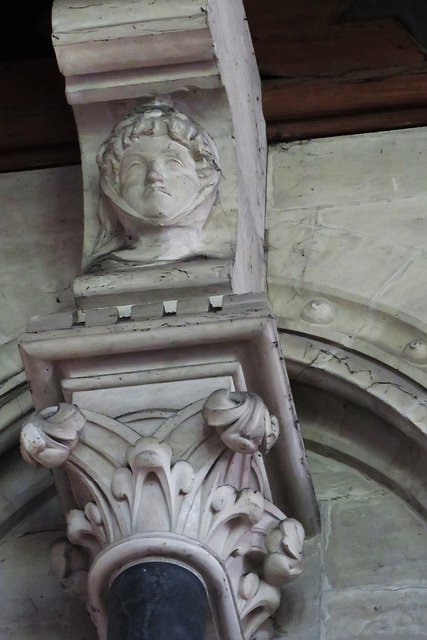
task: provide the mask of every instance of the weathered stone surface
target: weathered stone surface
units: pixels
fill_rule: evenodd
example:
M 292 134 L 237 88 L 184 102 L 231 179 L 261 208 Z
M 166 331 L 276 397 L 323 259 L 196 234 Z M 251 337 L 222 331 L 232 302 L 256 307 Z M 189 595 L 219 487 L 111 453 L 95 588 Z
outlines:
M 381 407 L 379 402 L 375 403 L 375 396 L 370 402 L 371 412 L 341 397 L 328 394 L 327 399 L 323 390 L 293 382 L 293 390 L 301 421 L 304 427 L 303 435 L 315 450 L 329 452 L 342 460 L 348 460 L 370 475 L 381 479 L 387 486 L 391 487 L 419 512 L 426 513 L 427 503 L 426 489 L 427 485 L 427 453 L 421 446 L 417 447 L 414 442 L 399 430 L 405 426 L 401 414 L 396 421 L 390 406 Z M 378 384 L 377 388 L 382 389 L 385 397 L 391 400 L 395 393 L 401 395 L 405 402 L 415 402 L 410 393 L 402 393 L 403 390 Z M 424 418 L 418 425 L 419 440 L 421 445 L 424 431 Z M 395 422 L 396 427 L 385 420 L 372 413 L 375 409 L 391 422 Z M 384 489 L 381 484 L 372 483 L 376 488 L 376 493 Z M 403 413 L 403 406 L 399 403 L 396 408 Z M 325 385 L 329 384 L 328 377 L 324 377 Z M 324 375 L 324 368 L 318 372 Z
M 294 637 L 303 640 L 348 640 L 385 638 L 395 640 L 420 639 L 425 637 L 427 614 L 424 603 L 427 593 L 426 569 L 427 557 L 426 527 L 424 521 L 399 498 L 383 486 L 354 469 L 334 460 L 309 452 L 308 456 L 322 516 L 322 534 L 305 545 L 306 570 L 298 581 L 284 590 L 284 598 L 276 619 L 276 639 Z
M 290 143 L 277 145 L 276 150 L 278 156 L 275 171 L 274 205 L 280 204 L 283 208 L 306 206 L 327 206 L 337 202 L 350 203 L 364 203 L 383 200 L 390 198 L 399 199 L 423 193 L 422 175 L 425 156 L 425 141 L 426 127 L 403 131 L 394 131 Z
M 423 188 L 426 128 L 415 130 L 393 131 L 270 146 L 268 206 L 268 263 L 267 276 L 272 306 L 281 328 L 313 335 L 341 345 L 352 344 L 360 351 L 387 364 L 426 386 L 427 349 L 421 350 L 411 359 L 405 346 L 415 341 L 425 342 L 427 311 L 425 289 L 427 265 L 424 249 L 427 226 L 426 197 Z M 333 311 L 326 327 L 307 322 L 303 311 L 307 304 L 318 298 L 324 299 Z
M 321 637 L 331 640 L 375 640 L 379 639 L 396 640 L 420 639 L 426 637 L 426 627 L 427 617 L 425 604 L 427 593 L 427 589 L 403 588 L 392 587 L 387 589 L 377 590 L 365 590 L 351 589 L 344 591 L 333 591 L 325 594 L 325 604 L 323 628 Z
M 327 541 L 325 564 L 325 569 L 330 587 L 336 589 L 340 588 L 378 586 L 406 589 L 410 585 L 427 587 L 427 530 L 425 524 L 398 498 L 390 494 L 352 500 L 336 500 L 331 506 L 330 534 Z
M 39 470 L 25 463 L 17 449 L 2 456 L 0 471 L 0 536 L 5 534 L 9 529 L 17 523 L 17 513 L 22 517 L 31 507 L 31 501 L 35 499 L 38 495 L 46 491 L 52 484 L 52 479 L 48 470 Z
M 2 568 L 0 581 L 2 598 L 2 613 L 0 625 L 0 637 L 5 640 L 58 640 L 62 638 L 68 640 L 96 640 L 97 637 L 83 603 L 71 601 L 58 585 L 57 579 L 50 571 L 50 546 L 63 531 L 43 531 L 43 525 L 39 522 L 39 530 L 26 532 L 19 537 L 11 536 L 0 545 L 0 560 Z M 49 523 L 45 523 L 46 529 Z
M 320 456 L 312 452 L 308 452 L 308 457 L 310 470 L 316 489 L 316 495 L 319 501 L 335 500 L 339 498 L 354 499 L 363 497 L 368 498 L 380 495 L 387 494 L 389 491 L 367 476 L 352 468 L 344 465 L 331 458 Z
M 8 311 L 0 316 L 0 333 L 2 343 L 11 340 L 24 330 L 27 322 L 34 315 L 44 315 L 70 308 L 73 302 L 70 286 L 79 269 L 83 231 L 83 222 L 81 184 L 81 172 L 79 167 L 64 167 L 60 168 L 0 174 L 0 187 L 2 194 L 2 217 L 0 225 L 0 285 L 2 292 L 2 308 Z

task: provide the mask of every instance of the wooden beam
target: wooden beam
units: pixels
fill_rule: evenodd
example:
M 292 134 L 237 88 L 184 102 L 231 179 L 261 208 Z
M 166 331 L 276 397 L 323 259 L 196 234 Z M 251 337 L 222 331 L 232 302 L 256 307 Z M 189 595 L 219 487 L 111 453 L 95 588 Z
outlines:
M 263 105 L 265 118 L 269 123 L 306 118 L 322 117 L 380 110 L 404 109 L 427 106 L 427 70 L 422 73 L 402 73 L 385 77 L 357 78 L 351 77 L 346 79 L 338 78 L 295 83 L 276 80 L 263 82 Z
M 427 105 L 423 107 L 392 111 L 384 110 L 375 112 L 341 115 L 335 115 L 328 117 L 319 117 L 273 122 L 267 122 L 267 137 L 270 142 L 284 142 L 293 140 L 325 137 L 348 134 L 364 133 L 422 126 L 427 126 Z
M 306 26 L 302 29 L 289 33 L 288 30 L 280 36 L 254 38 L 254 46 L 261 75 L 283 77 L 288 79 L 312 76 L 324 77 L 340 74 L 346 74 L 358 70 L 378 70 L 379 74 L 384 69 L 395 67 L 414 67 L 424 64 L 424 55 L 420 52 L 408 33 L 391 19 L 369 23 L 342 25 L 330 25 L 316 30 L 316 25 Z
M 0 171 L 12 171 L 80 162 L 80 156 L 73 113 L 66 101 L 64 83 L 57 67 L 55 58 L 51 57 L 31 60 L 15 61 L 0 64 L 0 82 L 7 90 L 0 92 Z

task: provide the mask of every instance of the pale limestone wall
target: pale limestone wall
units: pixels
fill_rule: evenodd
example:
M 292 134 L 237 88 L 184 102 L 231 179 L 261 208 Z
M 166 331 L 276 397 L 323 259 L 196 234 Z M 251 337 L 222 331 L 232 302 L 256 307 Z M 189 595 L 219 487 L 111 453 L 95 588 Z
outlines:
M 400 315 L 407 315 L 420 324 L 426 323 L 427 300 L 421 295 L 427 271 L 427 259 L 425 254 L 427 231 L 427 196 L 425 186 L 427 155 L 427 128 L 331 138 L 270 146 L 269 239 L 274 250 L 279 243 L 283 260 L 273 251 L 270 262 L 270 277 L 281 276 L 284 270 L 289 281 L 327 291 L 394 309 Z M 285 246 L 280 242 L 287 237 Z
M 81 172 L 79 165 L 47 169 L 0 174 L 0 199 L 1 203 L 0 232 L 0 453 L 16 441 L 21 418 L 32 408 L 31 396 L 25 381 L 17 346 L 17 338 L 24 332 L 31 315 L 42 315 L 67 309 L 74 303 L 70 285 L 80 268 L 83 234 L 83 218 Z
M 372 640 L 382 638 L 390 640 L 424 639 L 427 620 L 425 601 L 427 594 L 427 531 L 425 521 L 407 506 L 404 501 L 386 488 L 358 471 L 334 460 L 310 452 L 309 459 L 322 517 L 322 535 L 306 543 L 306 570 L 299 580 L 285 589 L 285 595 L 277 622 L 287 633 L 279 637 L 306 640 Z
M 0 560 L 2 569 L 0 575 L 1 610 L 0 623 L 0 637 L 5 640 L 96 640 L 97 636 L 83 603 L 76 599 L 67 596 L 50 570 L 50 545 L 63 535 L 64 522 L 58 499 L 53 497 L 41 504 L 36 504 L 8 535 L 3 538 L 0 544 Z
M 310 333 L 373 357 L 426 386 L 427 375 L 427 260 L 426 256 L 427 216 L 425 181 L 427 158 L 427 128 L 420 128 L 275 145 L 270 148 L 268 207 L 268 285 L 273 307 L 282 328 Z
M 287 588 L 291 601 L 288 611 L 284 603 L 279 621 L 287 637 L 322 640 L 390 638 L 394 640 L 425 638 L 427 619 L 425 611 L 427 543 L 425 527 L 426 506 L 427 362 L 427 273 L 426 252 L 427 222 L 425 180 L 427 128 L 334 138 L 271 146 L 269 158 L 268 225 L 268 291 L 282 335 L 281 339 L 307 447 L 345 462 L 379 481 L 379 485 L 341 463 L 311 455 L 310 460 L 323 520 L 322 536 L 307 543 L 307 571 L 300 581 Z

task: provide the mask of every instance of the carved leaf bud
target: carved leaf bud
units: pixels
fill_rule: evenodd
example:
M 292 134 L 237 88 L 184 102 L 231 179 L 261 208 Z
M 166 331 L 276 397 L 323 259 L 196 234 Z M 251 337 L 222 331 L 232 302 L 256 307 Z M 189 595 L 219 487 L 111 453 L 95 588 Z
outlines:
M 220 511 L 227 506 L 233 505 L 237 494 L 236 490 L 232 487 L 228 485 L 225 485 L 220 487 L 216 490 L 211 502 L 211 507 L 212 511 L 216 512 Z
M 78 435 L 86 423 L 85 417 L 75 405 L 63 403 L 57 406 L 47 408 L 39 413 L 35 412 L 24 424 L 21 431 L 20 449 L 24 460 L 33 464 L 48 467 L 56 467 L 64 464 L 67 460 L 71 450 L 75 447 L 78 441 Z
M 143 437 L 139 439 L 134 446 L 129 447 L 127 455 L 128 462 L 132 469 L 137 468 L 165 469 L 169 469 L 172 456 L 172 450 L 169 444 L 165 442 L 160 442 L 154 438 Z
M 259 577 L 254 573 L 249 573 L 242 577 L 240 582 L 239 589 L 239 594 L 243 599 L 247 600 L 254 597 L 258 590 L 259 589 L 260 581 Z
M 282 521 L 279 526 L 270 531 L 266 538 L 266 546 L 268 553 L 264 561 L 264 569 L 263 574 L 266 581 L 270 584 L 278 587 L 302 574 L 303 562 L 303 556 L 302 547 L 304 536 L 304 530 L 301 524 L 296 520 L 291 517 Z
M 203 409 L 203 414 L 209 426 L 214 427 L 227 447 L 236 452 L 244 454 L 253 454 L 263 446 L 265 450 L 269 450 L 276 440 L 278 433 L 278 423 L 276 419 L 272 419 L 261 398 L 255 394 L 247 392 L 231 392 L 227 389 L 220 389 L 215 391 L 208 397 Z

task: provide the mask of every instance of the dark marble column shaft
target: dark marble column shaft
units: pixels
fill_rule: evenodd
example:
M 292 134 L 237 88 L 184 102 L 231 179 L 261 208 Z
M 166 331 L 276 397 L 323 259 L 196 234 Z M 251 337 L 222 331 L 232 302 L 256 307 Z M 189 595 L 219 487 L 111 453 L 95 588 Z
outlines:
M 130 567 L 121 573 L 113 582 L 109 595 L 109 610 L 107 640 L 204 640 L 207 608 L 207 596 L 203 584 L 192 572 L 178 565 L 165 562 L 147 562 Z

